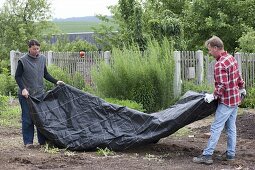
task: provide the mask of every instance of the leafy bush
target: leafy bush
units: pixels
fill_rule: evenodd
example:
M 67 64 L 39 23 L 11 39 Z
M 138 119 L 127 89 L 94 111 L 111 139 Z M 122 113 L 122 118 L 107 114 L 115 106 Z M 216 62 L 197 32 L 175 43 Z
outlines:
M 10 60 L 0 60 L 0 73 L 4 73 L 3 72 L 5 68 L 10 69 Z
M 111 65 L 104 63 L 101 64 L 99 70 L 95 68 L 92 72 L 92 78 L 97 88 L 98 94 L 101 96 L 111 98 L 116 98 L 122 100 L 131 100 L 142 104 L 144 109 L 148 112 L 154 112 L 165 108 L 172 104 L 174 100 L 173 95 L 173 89 L 174 61 L 172 51 L 172 44 L 165 38 L 161 45 L 155 41 L 148 42 L 148 47 L 145 52 L 141 52 L 138 47 L 134 45 L 129 48 L 124 47 L 122 50 L 114 48 L 112 52 Z
M 240 106 L 240 107 L 247 108 L 253 108 L 254 110 L 255 106 L 255 96 L 254 98 L 255 94 L 255 87 L 251 87 L 253 88 L 249 88 L 247 91 L 247 95 L 242 102 Z
M 71 52 L 76 52 L 82 50 L 90 51 L 94 51 L 97 50 L 96 46 L 92 45 L 86 41 L 82 40 L 79 39 L 72 42 L 68 42 L 70 41 L 64 38 L 66 37 L 62 37 L 61 39 L 60 37 L 56 43 L 51 46 L 53 47 L 51 47 L 53 51 L 64 52 L 68 51 Z
M 2 68 L 2 73 L 0 75 L 0 95 L 6 95 L 8 96 L 10 94 L 14 96 L 14 95 L 18 95 L 17 94 L 18 87 L 15 80 L 13 76 L 11 76 L 7 68 Z
M 76 72 L 72 75 L 68 74 L 66 71 L 55 65 L 51 65 L 47 67 L 48 71 L 55 79 L 63 81 L 67 84 L 68 84 L 75 87 L 79 89 L 83 89 L 85 87 L 85 83 L 84 78 L 80 73 Z M 45 80 L 45 88 L 47 91 L 51 89 L 55 86 L 54 84 L 50 82 Z

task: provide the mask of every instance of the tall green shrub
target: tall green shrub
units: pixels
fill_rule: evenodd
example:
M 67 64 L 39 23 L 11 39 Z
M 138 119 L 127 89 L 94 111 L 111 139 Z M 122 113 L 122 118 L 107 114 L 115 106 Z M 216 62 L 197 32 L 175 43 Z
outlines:
M 132 100 L 142 104 L 144 108 L 148 112 L 154 112 L 165 108 L 172 104 L 174 100 L 173 97 L 173 88 L 174 64 L 172 43 L 165 39 L 164 39 L 161 44 L 153 40 L 150 40 L 146 51 L 140 52 L 138 47 L 134 45 L 128 48 L 124 47 L 122 50 L 114 48 L 112 52 L 111 64 L 101 63 L 99 70 L 94 69 L 92 73 L 94 82 L 98 90 L 98 94 L 104 97 L 115 98 L 123 100 Z

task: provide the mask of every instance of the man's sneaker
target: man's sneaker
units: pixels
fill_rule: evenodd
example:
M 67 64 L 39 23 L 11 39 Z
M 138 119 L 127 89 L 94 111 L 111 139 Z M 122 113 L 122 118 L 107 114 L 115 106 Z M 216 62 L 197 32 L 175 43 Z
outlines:
M 235 160 L 235 156 L 228 155 L 227 152 L 228 151 L 225 152 L 221 155 L 217 156 L 217 159 L 224 161 L 234 161 Z
M 28 149 L 33 149 L 34 147 L 34 145 L 32 144 L 26 144 L 24 147 Z
M 195 157 L 193 158 L 193 162 L 196 163 L 201 163 L 209 165 L 213 163 L 212 156 L 210 155 L 201 155 L 197 157 Z

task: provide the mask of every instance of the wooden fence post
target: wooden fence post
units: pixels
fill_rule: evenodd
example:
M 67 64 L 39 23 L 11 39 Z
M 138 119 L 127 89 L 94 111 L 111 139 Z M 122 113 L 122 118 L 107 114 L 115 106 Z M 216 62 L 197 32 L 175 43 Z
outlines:
M 53 51 L 48 51 L 47 54 L 47 66 L 51 66 L 49 65 L 53 64 Z
M 18 64 L 15 59 L 15 55 L 16 51 L 12 50 L 10 52 L 10 57 L 11 71 L 11 75 L 14 76 L 16 71 L 17 65 Z
M 110 51 L 105 51 L 104 54 L 104 59 L 107 64 L 110 64 L 110 59 L 111 55 Z
M 242 63 L 241 54 L 242 53 L 238 52 L 234 54 L 235 59 L 237 60 L 238 64 L 239 73 L 242 75 Z
M 176 98 L 180 96 L 181 94 L 181 66 L 180 62 L 181 60 L 180 55 L 181 57 L 181 52 L 179 51 L 174 51 L 175 68 L 174 79 L 174 97 Z
M 199 50 L 195 52 L 197 60 L 198 61 L 197 64 L 197 82 L 198 84 L 202 84 L 203 83 L 204 71 L 203 55 L 203 51 Z

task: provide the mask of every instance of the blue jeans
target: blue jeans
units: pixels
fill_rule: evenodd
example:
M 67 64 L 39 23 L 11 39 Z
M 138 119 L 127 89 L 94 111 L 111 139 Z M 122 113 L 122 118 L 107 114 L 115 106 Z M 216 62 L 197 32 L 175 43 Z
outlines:
M 222 131 L 225 125 L 227 136 L 227 154 L 231 156 L 235 156 L 236 142 L 236 120 L 238 108 L 238 106 L 230 107 L 223 104 L 219 104 L 217 108 L 214 121 L 211 126 L 211 135 L 208 142 L 207 147 L 204 149 L 203 154 L 204 155 L 212 155 L 220 137 Z
M 21 105 L 22 115 L 22 129 L 23 141 L 25 145 L 28 144 L 33 144 L 34 134 L 34 124 L 31 119 L 29 111 L 29 107 L 25 97 L 21 95 L 18 95 L 20 104 Z M 41 134 L 39 130 L 37 130 L 38 143 L 42 145 L 45 144 L 46 140 L 44 136 Z

